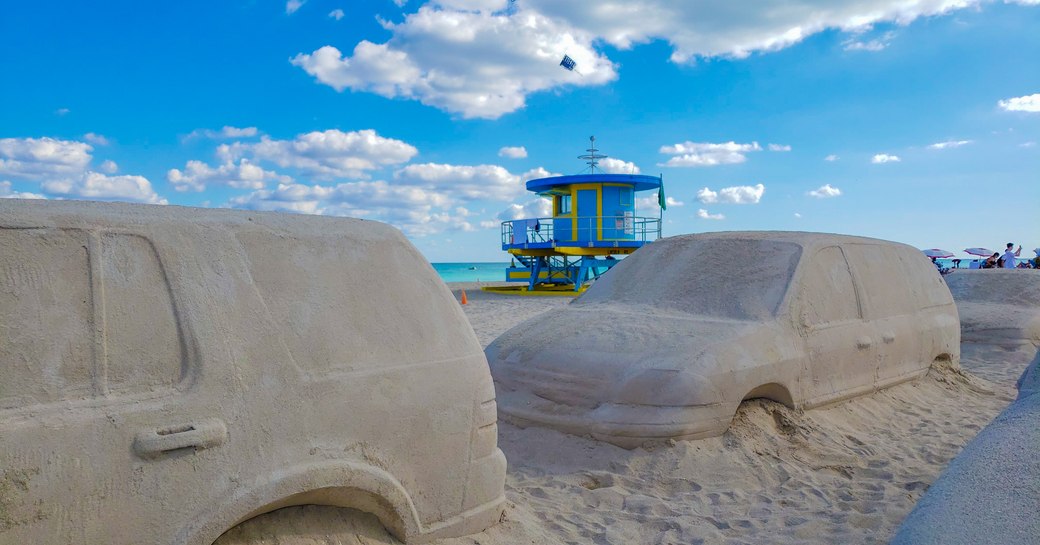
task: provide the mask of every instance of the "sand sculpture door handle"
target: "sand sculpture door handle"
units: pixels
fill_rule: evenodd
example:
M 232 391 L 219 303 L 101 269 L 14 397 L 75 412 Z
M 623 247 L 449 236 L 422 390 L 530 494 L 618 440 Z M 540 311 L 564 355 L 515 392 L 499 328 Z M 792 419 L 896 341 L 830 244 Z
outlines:
M 136 436 L 134 442 L 134 451 L 143 458 L 154 458 L 173 451 L 190 448 L 197 450 L 218 446 L 226 440 L 227 430 L 225 423 L 219 419 L 208 419 L 200 421 L 139 432 Z
M 873 345 L 873 341 L 870 337 L 864 336 L 857 338 L 856 345 L 858 349 L 867 349 Z
M 883 332 L 882 337 L 883 341 L 887 344 L 889 344 L 895 341 L 895 334 L 892 332 Z

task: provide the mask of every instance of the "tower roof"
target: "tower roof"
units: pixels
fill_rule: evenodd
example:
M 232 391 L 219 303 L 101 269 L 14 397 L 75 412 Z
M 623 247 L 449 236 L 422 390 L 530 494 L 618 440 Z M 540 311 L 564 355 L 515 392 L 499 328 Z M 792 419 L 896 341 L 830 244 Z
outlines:
M 526 182 L 527 190 L 540 194 L 548 192 L 556 188 L 578 184 L 601 183 L 626 184 L 632 185 L 635 191 L 649 190 L 659 188 L 661 184 L 661 178 L 647 175 L 594 173 L 590 174 L 567 175 L 533 179 Z

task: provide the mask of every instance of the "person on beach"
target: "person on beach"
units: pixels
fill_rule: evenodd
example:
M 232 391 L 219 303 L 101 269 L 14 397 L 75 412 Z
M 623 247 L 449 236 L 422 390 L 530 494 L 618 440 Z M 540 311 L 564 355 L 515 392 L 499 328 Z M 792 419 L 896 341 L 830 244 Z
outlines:
M 982 265 L 981 268 L 986 269 L 995 268 L 998 266 L 999 258 L 998 259 L 999 253 L 994 252 L 990 257 L 988 257 Z
M 1021 244 L 1016 251 L 1012 253 L 1013 243 L 1009 241 L 1006 246 L 1006 251 L 1003 256 L 1003 267 L 1007 269 L 1013 269 L 1016 265 L 1016 258 L 1021 254 Z

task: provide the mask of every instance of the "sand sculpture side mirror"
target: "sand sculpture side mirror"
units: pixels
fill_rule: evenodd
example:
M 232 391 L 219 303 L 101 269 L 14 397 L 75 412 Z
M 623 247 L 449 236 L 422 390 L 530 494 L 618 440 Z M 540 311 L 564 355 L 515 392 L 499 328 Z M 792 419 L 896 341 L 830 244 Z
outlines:
M 1040 271 L 1028 269 L 996 269 L 992 270 L 956 270 L 954 274 L 947 275 L 946 281 L 957 305 L 961 323 L 962 339 L 966 342 L 1005 345 L 1028 344 L 1040 345 Z
M 485 357 L 462 311 L 432 268 L 396 229 L 371 221 L 123 204 L 0 201 L 0 543 L 209 544 L 234 525 L 282 507 L 311 504 L 349 507 L 376 515 L 387 529 L 409 544 L 480 531 L 498 521 L 504 507 L 505 460 L 497 445 L 495 396 Z
M 497 389 L 500 416 L 519 425 L 540 425 L 608 441 L 627 448 L 662 439 L 693 439 L 723 434 L 743 399 L 766 397 L 793 407 L 809 408 L 849 398 L 922 376 L 934 361 L 959 361 L 958 314 L 948 289 L 927 258 L 910 246 L 875 239 L 814 233 L 734 232 L 678 236 L 657 240 L 626 258 L 567 307 L 530 319 L 503 334 L 485 349 Z

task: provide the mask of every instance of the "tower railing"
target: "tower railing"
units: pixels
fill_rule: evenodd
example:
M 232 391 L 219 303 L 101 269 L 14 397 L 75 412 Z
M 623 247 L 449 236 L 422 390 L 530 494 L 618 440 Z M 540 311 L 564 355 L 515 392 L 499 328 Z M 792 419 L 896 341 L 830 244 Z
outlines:
M 501 242 L 503 247 L 546 246 L 585 246 L 589 244 L 621 242 L 631 243 L 636 242 L 645 243 L 661 238 L 661 218 L 624 215 L 622 216 L 580 216 L 576 218 L 535 218 L 506 221 L 501 223 Z M 564 222 L 569 228 L 554 230 L 554 222 Z

